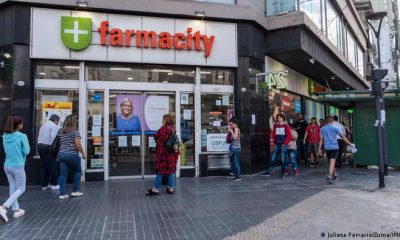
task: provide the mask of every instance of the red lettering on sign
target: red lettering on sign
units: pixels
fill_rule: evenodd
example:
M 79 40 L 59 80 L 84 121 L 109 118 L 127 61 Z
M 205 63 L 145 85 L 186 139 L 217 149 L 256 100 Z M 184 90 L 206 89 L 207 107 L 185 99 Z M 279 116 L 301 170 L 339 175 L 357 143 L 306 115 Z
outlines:
M 125 45 L 126 47 L 130 47 L 131 45 L 131 37 L 135 34 L 135 30 L 126 30 L 125 35 Z
M 172 47 L 171 40 L 171 34 L 167 32 L 162 32 L 160 33 L 159 42 L 159 47 L 162 49 L 170 49 Z
M 107 21 L 102 21 L 101 24 L 100 28 L 98 28 L 98 30 L 100 34 L 101 38 L 100 37 L 101 43 L 101 45 L 106 45 L 106 38 L 108 30 L 109 22 Z
M 176 33 L 174 37 L 174 48 L 178 50 L 180 50 L 184 49 L 186 45 L 185 42 L 179 43 L 179 41 L 184 41 L 186 40 L 186 36 L 182 33 Z
M 123 35 L 121 30 L 119 29 L 111 29 L 110 32 L 110 44 L 113 46 L 117 46 L 121 47 L 123 44 Z
M 156 32 L 152 31 L 148 32 L 149 31 L 136 31 L 136 47 L 141 47 L 142 45 L 142 35 L 144 39 L 143 42 L 144 42 L 143 45 L 144 48 L 148 48 L 149 46 L 149 38 L 151 38 L 151 46 L 152 48 L 156 48 L 157 46 L 157 39 Z

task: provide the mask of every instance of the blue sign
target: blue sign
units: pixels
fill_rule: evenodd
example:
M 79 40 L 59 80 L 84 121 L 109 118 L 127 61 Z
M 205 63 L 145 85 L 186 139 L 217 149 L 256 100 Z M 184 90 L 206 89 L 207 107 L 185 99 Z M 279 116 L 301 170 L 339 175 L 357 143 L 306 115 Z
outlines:
M 301 113 L 301 100 L 295 100 L 295 112 L 297 113 Z

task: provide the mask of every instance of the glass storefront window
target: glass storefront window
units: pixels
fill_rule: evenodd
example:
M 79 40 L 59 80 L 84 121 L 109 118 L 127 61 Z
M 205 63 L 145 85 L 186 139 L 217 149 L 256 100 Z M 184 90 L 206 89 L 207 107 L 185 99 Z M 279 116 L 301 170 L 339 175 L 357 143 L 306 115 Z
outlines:
M 307 14 L 310 19 L 321 29 L 321 0 L 311 0 L 307 1 L 301 1 L 299 4 L 299 9 Z
M 306 99 L 305 102 L 305 116 L 304 116 L 309 123 L 311 122 L 311 118 L 316 117 L 318 122 L 319 120 L 320 119 L 325 119 L 325 108 L 324 104 L 308 99 Z
M 35 67 L 35 79 L 53 79 L 74 80 L 78 80 L 79 78 L 79 69 L 80 69 L 79 65 L 75 64 L 71 64 L 57 63 L 51 64 L 47 63 L 45 64 L 36 64 Z
M 282 14 L 288 12 L 295 11 L 296 7 L 296 0 L 265 0 L 266 2 L 266 12 L 267 16 L 270 16 Z
M 87 169 L 103 169 L 104 165 L 104 138 L 103 134 L 104 120 L 104 92 L 100 91 L 90 90 L 88 93 L 88 103 L 87 112 L 88 110 L 87 123 Z
M 195 156 L 195 125 L 194 112 L 195 108 L 194 99 L 194 93 L 181 93 L 180 97 L 181 101 L 180 100 L 181 108 L 181 143 L 182 141 L 181 150 L 181 157 L 180 155 L 181 166 L 194 166 Z
M 273 126 L 276 121 L 276 115 L 281 113 L 285 116 L 288 123 L 293 124 L 297 119 L 297 113 L 302 113 L 301 96 L 281 90 L 272 89 L 269 91 L 270 109 L 270 117 L 269 124 L 271 131 L 273 128 Z
M 160 66 L 151 67 L 147 66 L 88 66 L 88 80 L 95 81 L 120 81 L 143 82 L 166 83 L 183 83 L 194 84 L 195 74 L 195 68 L 183 68 Z
M 36 143 L 40 127 L 49 119 L 52 114 L 56 114 L 60 116 L 60 122 L 59 126 L 62 127 L 64 121 L 67 116 L 72 114 L 77 115 L 79 114 L 79 99 L 78 90 L 36 90 L 36 105 L 35 110 L 36 108 L 35 127 L 36 125 L 35 134 L 35 146 Z M 80 134 L 83 136 L 84 132 Z
M 202 152 L 212 152 L 222 150 L 224 149 L 217 146 L 212 146 L 210 139 L 211 136 L 217 138 L 221 141 L 225 141 L 228 123 L 228 120 L 232 117 L 234 113 L 233 104 L 233 94 L 207 94 L 203 93 L 201 97 L 201 146 Z
M 225 85 L 232 85 L 233 83 L 233 70 L 215 69 L 210 69 L 202 68 L 200 73 L 201 79 L 201 84 Z

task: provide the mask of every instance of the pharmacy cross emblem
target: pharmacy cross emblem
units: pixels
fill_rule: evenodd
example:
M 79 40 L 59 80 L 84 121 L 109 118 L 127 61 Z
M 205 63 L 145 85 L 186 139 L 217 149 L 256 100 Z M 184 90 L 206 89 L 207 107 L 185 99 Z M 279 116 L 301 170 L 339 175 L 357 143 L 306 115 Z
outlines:
M 91 18 L 71 17 L 61 16 L 61 37 L 64 45 L 72 50 L 78 51 L 82 50 L 86 48 L 90 45 L 92 38 L 92 22 Z

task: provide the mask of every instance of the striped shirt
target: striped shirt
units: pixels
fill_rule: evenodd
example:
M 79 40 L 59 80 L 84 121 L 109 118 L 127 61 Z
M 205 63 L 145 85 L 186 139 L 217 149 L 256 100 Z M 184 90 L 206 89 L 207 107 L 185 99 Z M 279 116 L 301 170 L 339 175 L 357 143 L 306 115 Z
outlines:
M 75 144 L 75 139 L 81 139 L 81 137 L 79 131 L 77 130 L 71 131 L 73 132 L 65 133 L 64 134 L 63 129 L 60 129 L 57 135 L 60 139 L 60 147 L 59 152 L 65 153 L 69 153 L 78 154 L 78 150 Z
M 240 139 L 240 130 L 238 129 L 239 130 L 238 134 L 238 138 L 236 139 L 237 140 L 233 139 L 233 136 L 232 136 L 232 140 L 231 145 L 232 149 L 239 149 L 241 148 Z M 235 129 L 232 130 L 235 131 Z

